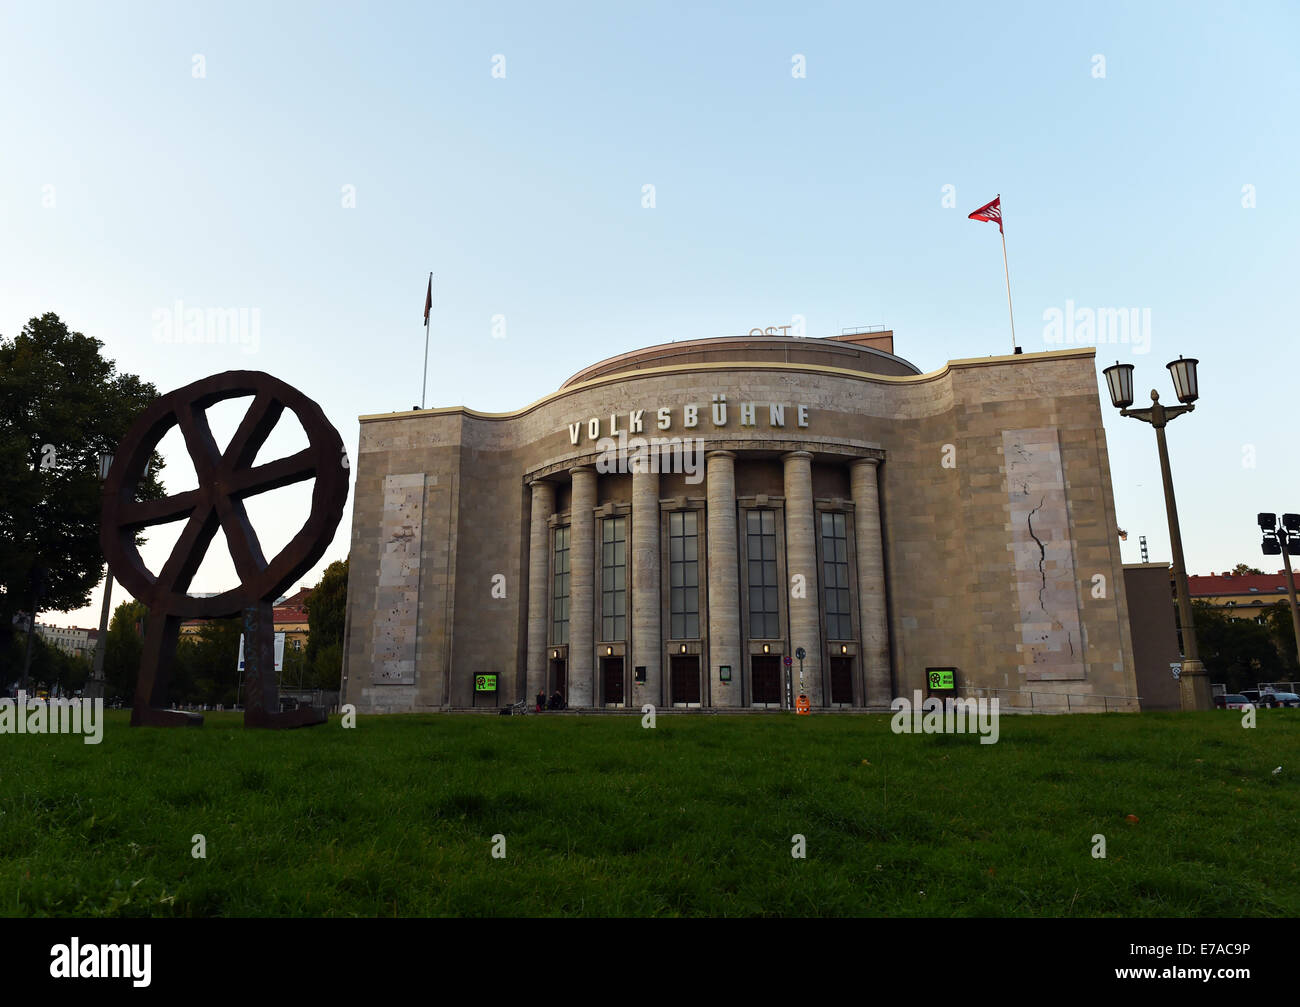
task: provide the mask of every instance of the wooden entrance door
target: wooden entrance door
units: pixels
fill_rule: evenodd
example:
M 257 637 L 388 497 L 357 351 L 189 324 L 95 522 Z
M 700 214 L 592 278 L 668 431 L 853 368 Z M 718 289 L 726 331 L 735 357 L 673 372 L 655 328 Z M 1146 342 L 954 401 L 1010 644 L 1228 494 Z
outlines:
M 830 674 L 831 700 L 832 704 L 840 704 L 851 705 L 853 701 L 852 678 L 852 666 L 853 658 L 848 656 L 831 656 L 830 661 Z
M 751 659 L 752 699 L 753 704 L 781 704 L 781 664 L 780 657 L 775 655 L 753 655 Z
M 620 705 L 624 703 L 624 662 L 622 656 L 602 658 L 602 673 L 604 685 L 604 701 L 607 705 L 611 704 Z
M 548 702 L 553 692 L 558 690 L 567 705 L 567 659 L 552 659 L 550 663 L 550 673 L 546 696 Z
M 700 704 L 701 700 L 699 657 L 692 655 L 678 655 L 671 658 L 671 701 L 675 704 Z

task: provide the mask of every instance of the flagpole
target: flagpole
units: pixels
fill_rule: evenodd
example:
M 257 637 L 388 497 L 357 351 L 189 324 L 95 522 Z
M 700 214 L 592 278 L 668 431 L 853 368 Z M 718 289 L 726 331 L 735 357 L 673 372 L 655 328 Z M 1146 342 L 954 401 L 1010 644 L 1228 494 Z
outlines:
M 422 375 L 421 411 L 425 408 L 425 403 L 427 387 L 427 362 L 431 313 L 431 306 L 430 311 L 426 316 L 425 320 L 426 336 L 424 358 L 424 365 Z M 430 272 L 429 280 L 431 297 L 431 288 L 432 272 Z M 1005 247 L 1004 249 L 1004 259 L 1005 257 Z
M 1011 290 L 1009 278 L 1009 269 L 1006 250 L 1005 235 L 1003 228 L 1003 221 L 1000 216 L 999 222 L 1004 256 L 1004 271 L 1006 278 L 1010 321 L 1013 340 L 1013 355 L 1017 348 L 1017 345 L 1014 328 L 1014 315 L 1012 307 Z M 1000 201 L 1000 192 L 997 197 Z M 999 210 L 1001 210 L 1000 202 L 999 203 Z

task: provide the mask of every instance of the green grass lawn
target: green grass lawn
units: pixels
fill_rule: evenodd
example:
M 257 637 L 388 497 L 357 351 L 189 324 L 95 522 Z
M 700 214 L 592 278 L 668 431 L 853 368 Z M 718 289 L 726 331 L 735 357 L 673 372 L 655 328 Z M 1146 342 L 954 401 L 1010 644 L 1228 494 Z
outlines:
M 99 747 L 68 736 L 0 736 L 0 914 L 96 916 L 503 915 L 1300 916 L 1300 872 L 1295 830 L 1300 818 L 1300 711 L 1260 711 L 1253 731 L 1234 713 L 1003 717 L 999 743 L 981 746 L 976 736 L 892 735 L 888 716 L 662 716 L 650 731 L 635 717 L 362 716 L 355 730 L 329 725 L 293 732 L 246 731 L 238 714 L 209 714 L 202 729 L 129 729 L 126 713 L 112 713 Z M 207 859 L 190 856 L 194 834 L 206 836 Z M 790 856 L 795 833 L 806 836 L 807 859 Z M 506 858 L 491 857 L 493 835 L 506 836 Z M 1094 859 L 1092 836 L 1105 835 L 1107 859 Z

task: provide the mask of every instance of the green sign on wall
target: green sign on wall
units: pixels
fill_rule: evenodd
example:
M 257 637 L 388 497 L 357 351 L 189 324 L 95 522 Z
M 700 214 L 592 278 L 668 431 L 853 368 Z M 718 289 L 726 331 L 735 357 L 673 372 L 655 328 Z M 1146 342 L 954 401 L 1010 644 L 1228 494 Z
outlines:
M 927 669 L 927 674 L 930 690 L 955 690 L 955 669 Z
M 491 674 L 479 674 L 475 676 L 474 687 L 476 692 L 497 692 L 497 674 L 493 673 Z

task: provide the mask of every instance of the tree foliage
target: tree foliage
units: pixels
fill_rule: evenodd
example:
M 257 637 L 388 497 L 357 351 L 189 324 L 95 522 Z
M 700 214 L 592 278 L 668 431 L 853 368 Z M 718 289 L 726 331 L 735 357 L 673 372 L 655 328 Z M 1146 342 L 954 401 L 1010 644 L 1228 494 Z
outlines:
M 1259 682 L 1285 679 L 1287 667 L 1268 625 L 1249 619 L 1230 618 L 1206 603 L 1194 601 L 1196 634 L 1201 658 L 1214 682 L 1224 683 L 1230 693 L 1253 687 Z
M 118 374 L 115 363 L 101 355 L 101 341 L 70 330 L 53 312 L 32 319 L 13 340 L 0 336 L 0 493 L 0 646 L 12 639 L 12 617 L 31 608 L 35 573 L 43 570 L 46 588 L 39 610 L 71 611 L 89 604 L 91 590 L 102 578 L 104 561 L 99 544 L 100 493 L 99 452 L 114 450 L 139 412 L 157 397 L 157 388 L 132 374 Z M 141 499 L 161 497 L 161 458 L 155 454 L 150 478 L 141 489 Z
M 324 571 L 320 582 L 312 591 L 305 604 L 308 615 L 309 635 L 305 656 L 307 665 L 303 683 L 309 687 L 335 691 L 339 688 L 342 666 L 342 648 L 345 624 L 349 559 L 332 562 Z

